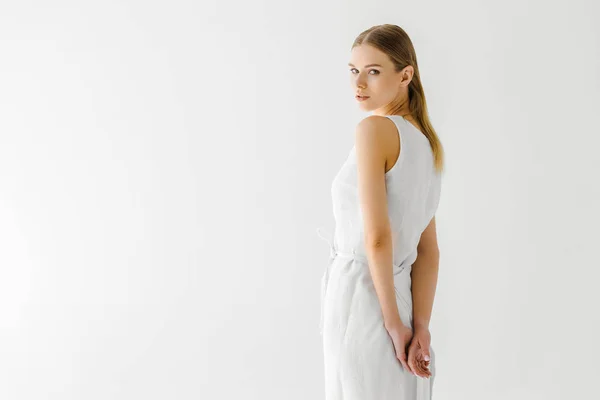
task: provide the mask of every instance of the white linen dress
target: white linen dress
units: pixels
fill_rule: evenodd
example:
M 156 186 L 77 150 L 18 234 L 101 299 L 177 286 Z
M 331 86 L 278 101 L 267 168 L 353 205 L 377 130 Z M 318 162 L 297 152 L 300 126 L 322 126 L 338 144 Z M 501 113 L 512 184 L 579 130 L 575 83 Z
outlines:
M 320 330 L 323 342 L 326 400 L 430 400 L 436 373 L 435 352 L 430 344 L 431 358 L 429 368 L 432 374 L 429 378 L 418 377 L 405 370 L 396 356 L 391 338 L 384 326 L 382 312 L 369 269 L 364 243 L 364 234 L 357 187 L 356 148 L 352 147 L 348 156 L 333 180 L 331 190 L 335 227 L 333 235 L 323 235 L 323 228 L 318 228 L 319 235 L 329 243 L 331 253 L 321 281 L 321 315 Z M 435 171 L 432 152 L 428 138 L 402 116 L 388 115 L 397 127 L 401 145 L 398 160 L 386 174 L 387 201 L 393 241 L 393 275 L 400 318 L 406 326 L 413 327 L 412 315 L 411 270 L 417 255 L 417 246 L 421 234 L 434 216 L 439 203 L 441 188 L 441 174 Z

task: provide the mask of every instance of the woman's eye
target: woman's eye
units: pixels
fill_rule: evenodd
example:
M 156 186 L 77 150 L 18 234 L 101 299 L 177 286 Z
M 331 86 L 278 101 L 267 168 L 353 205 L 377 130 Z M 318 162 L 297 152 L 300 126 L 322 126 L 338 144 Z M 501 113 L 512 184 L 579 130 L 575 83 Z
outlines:
M 375 72 L 375 73 L 371 75 L 375 75 L 379 74 L 379 71 L 374 69 L 372 70 L 370 70 L 369 73 L 374 72 Z M 353 74 L 355 70 L 356 71 L 358 71 L 354 68 L 353 68 L 350 70 Z

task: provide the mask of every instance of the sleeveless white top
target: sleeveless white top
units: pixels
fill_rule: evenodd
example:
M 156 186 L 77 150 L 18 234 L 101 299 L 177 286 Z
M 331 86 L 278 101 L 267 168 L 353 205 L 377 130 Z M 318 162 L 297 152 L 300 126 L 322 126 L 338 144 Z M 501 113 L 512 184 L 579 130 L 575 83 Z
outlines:
M 385 174 L 388 209 L 392 235 L 394 274 L 399 273 L 405 266 L 413 264 L 417 257 L 417 247 L 422 233 L 435 214 L 439 203 L 441 191 L 441 174 L 435 170 L 432 150 L 427 137 L 405 118 L 397 115 L 388 115 L 387 117 L 396 124 L 400 141 L 400 153 L 396 162 L 390 170 Z M 332 181 L 331 191 L 335 224 L 333 239 L 334 251 L 351 253 L 366 260 L 366 255 L 362 214 L 358 196 L 358 181 L 355 146 L 353 146 L 347 158 Z

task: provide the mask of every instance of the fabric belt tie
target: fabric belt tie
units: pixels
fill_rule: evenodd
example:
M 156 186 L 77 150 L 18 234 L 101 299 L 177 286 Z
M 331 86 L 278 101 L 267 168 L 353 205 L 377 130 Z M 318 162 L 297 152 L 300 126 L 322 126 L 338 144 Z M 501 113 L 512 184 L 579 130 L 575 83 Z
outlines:
M 317 227 L 317 235 L 329 244 L 330 252 L 330 256 L 321 280 L 321 296 L 320 319 L 319 330 L 321 335 L 323 334 L 324 316 L 324 310 L 325 296 L 327 291 L 331 268 L 334 260 L 337 257 L 341 257 L 355 259 L 359 260 L 367 264 L 368 260 L 365 256 L 356 253 L 355 249 L 348 251 L 342 251 L 336 248 L 334 242 L 334 237 L 330 234 L 322 234 L 326 230 L 322 227 Z
M 319 331 L 321 336 L 323 334 L 324 316 L 324 307 L 325 297 L 328 285 L 330 270 L 337 253 L 334 243 L 333 237 L 330 235 L 323 235 L 324 229 L 325 228 L 319 227 L 317 231 L 318 236 L 329 244 L 330 252 L 330 256 L 321 280 L 320 310 L 320 314 Z

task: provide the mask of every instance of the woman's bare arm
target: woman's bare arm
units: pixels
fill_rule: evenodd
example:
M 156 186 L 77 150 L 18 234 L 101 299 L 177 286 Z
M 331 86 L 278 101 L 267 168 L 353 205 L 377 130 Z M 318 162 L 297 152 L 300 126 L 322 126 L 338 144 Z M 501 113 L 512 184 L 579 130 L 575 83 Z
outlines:
M 390 148 L 395 148 L 389 143 L 395 140 L 398 148 L 397 129 L 393 121 L 385 117 L 379 116 L 369 116 L 359 123 L 356 130 L 355 143 L 357 161 L 358 183 L 358 191 L 364 226 L 365 244 L 370 271 L 382 311 L 385 327 L 402 324 L 398 310 L 393 277 L 392 240 L 387 201 L 385 177 L 386 162 Z
M 414 329 L 429 329 L 429 324 L 437 285 L 440 254 L 437 241 L 436 224 L 434 216 L 422 234 L 417 249 L 418 254 L 416 259 L 412 266 L 411 278 L 412 282 L 413 316 L 413 321 Z

